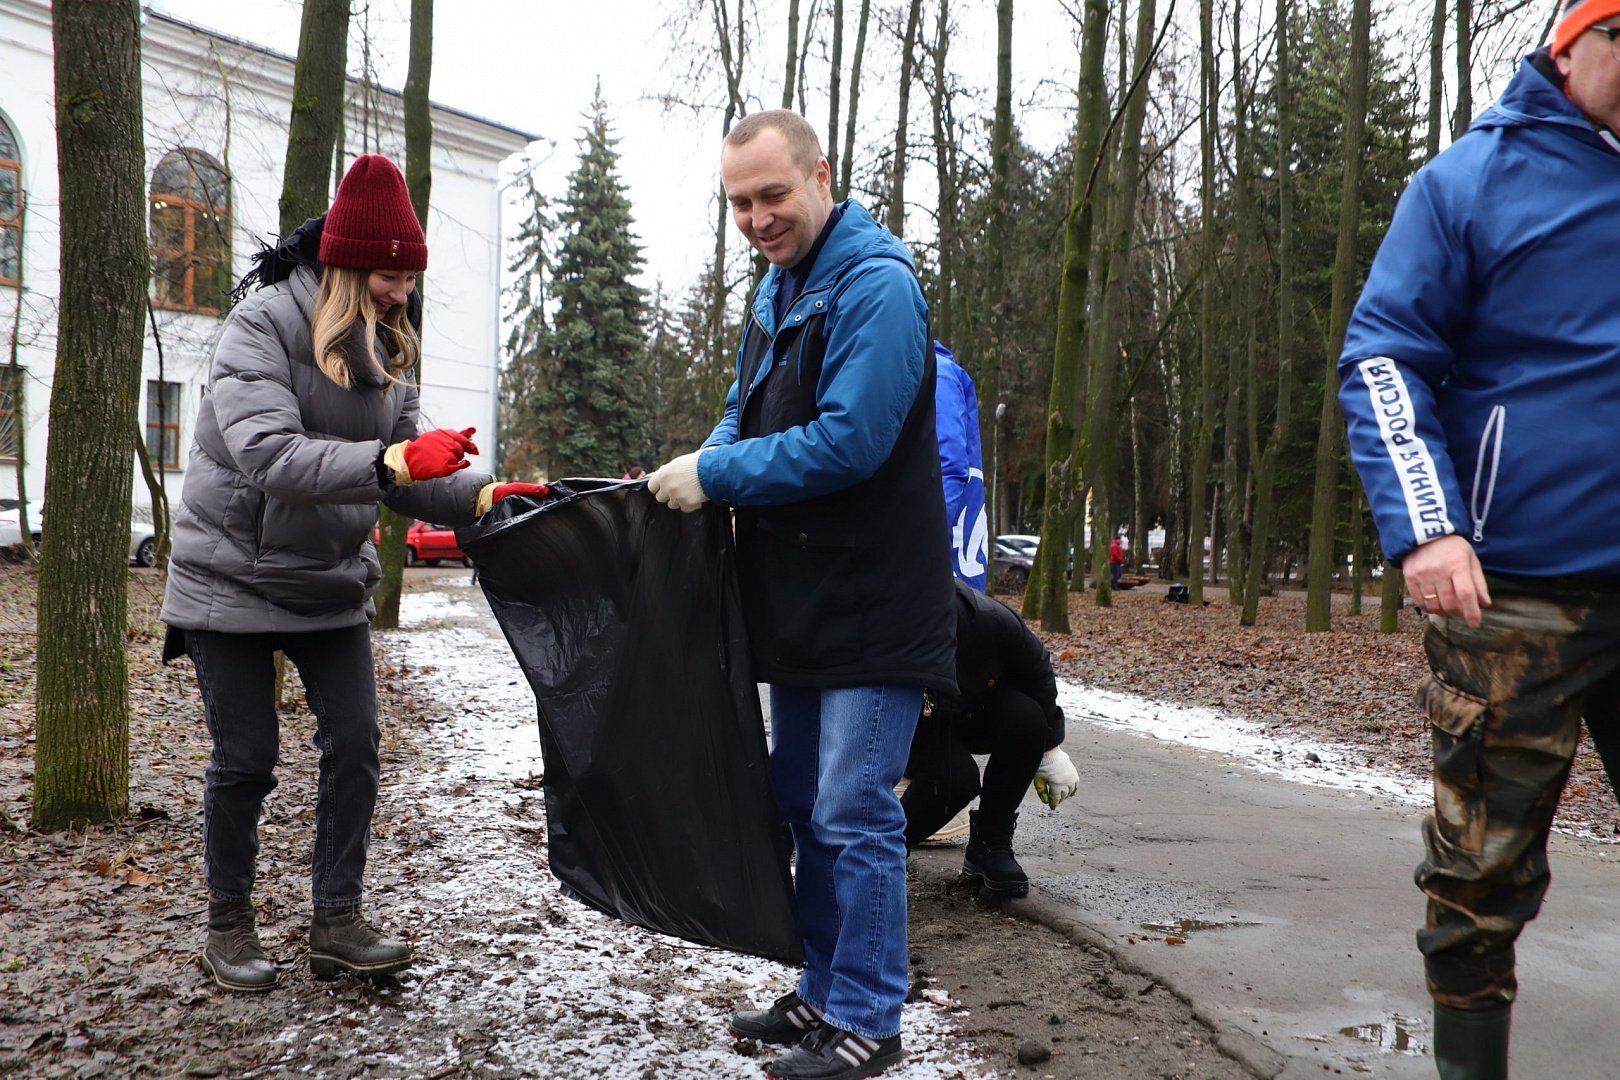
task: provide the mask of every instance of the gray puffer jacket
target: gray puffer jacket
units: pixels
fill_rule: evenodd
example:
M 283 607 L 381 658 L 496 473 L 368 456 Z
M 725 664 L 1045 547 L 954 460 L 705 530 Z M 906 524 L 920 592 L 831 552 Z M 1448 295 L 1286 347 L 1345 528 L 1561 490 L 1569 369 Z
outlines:
M 310 328 L 317 284 L 314 270 L 300 267 L 286 280 L 251 294 L 233 309 L 212 355 L 206 391 L 199 411 L 182 500 L 174 515 L 172 560 L 161 618 L 173 627 L 224 632 L 317 631 L 360 624 L 375 614 L 371 601 L 381 575 L 371 536 L 380 500 L 401 514 L 452 525 L 473 521 L 477 492 L 491 477 L 468 468 L 444 479 L 380 488 L 375 463 L 386 445 L 417 436 L 418 392 L 413 382 L 390 384 L 379 369 L 344 390 L 315 365 Z

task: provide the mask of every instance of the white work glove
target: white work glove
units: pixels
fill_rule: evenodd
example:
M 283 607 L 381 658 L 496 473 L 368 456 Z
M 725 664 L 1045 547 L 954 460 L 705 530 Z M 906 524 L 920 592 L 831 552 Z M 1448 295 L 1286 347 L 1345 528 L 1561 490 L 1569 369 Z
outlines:
M 648 478 L 648 490 L 658 501 L 683 512 L 691 512 L 700 508 L 708 499 L 698 478 L 698 459 L 703 450 L 677 457 L 655 470 Z
M 1053 808 L 1077 791 L 1079 782 L 1078 773 L 1066 752 L 1060 748 L 1053 748 L 1044 752 L 1035 776 L 1034 785 L 1038 795 L 1048 807 Z

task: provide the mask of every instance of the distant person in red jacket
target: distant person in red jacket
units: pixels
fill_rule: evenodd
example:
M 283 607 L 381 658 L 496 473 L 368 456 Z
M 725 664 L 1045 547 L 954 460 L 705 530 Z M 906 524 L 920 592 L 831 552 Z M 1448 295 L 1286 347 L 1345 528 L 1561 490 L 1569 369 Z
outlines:
M 1125 550 L 1120 538 L 1116 535 L 1110 540 L 1109 559 L 1112 589 L 1118 589 L 1122 574 L 1125 558 Z

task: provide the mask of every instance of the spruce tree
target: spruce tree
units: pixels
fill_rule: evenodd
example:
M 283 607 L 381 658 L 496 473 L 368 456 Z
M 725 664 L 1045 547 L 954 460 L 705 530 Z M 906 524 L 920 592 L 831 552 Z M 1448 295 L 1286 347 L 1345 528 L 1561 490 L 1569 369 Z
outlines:
M 550 358 L 541 392 L 545 446 L 550 476 L 619 476 L 626 467 L 648 460 L 651 450 L 644 291 L 631 281 L 644 263 L 625 190 L 617 172 L 618 156 L 599 85 L 560 217 L 563 238 L 555 260 L 552 289 L 558 305 L 550 332 Z
M 544 406 L 542 393 L 551 356 L 550 324 L 547 311 L 550 269 L 549 247 L 554 227 L 546 197 L 536 187 L 531 163 L 523 176 L 528 213 L 518 232 L 516 251 L 507 267 L 516 277 L 507 290 L 511 330 L 506 343 L 507 362 L 501 376 L 498 462 L 498 474 L 515 480 L 540 481 L 550 478 L 545 474 L 546 457 L 542 443 Z

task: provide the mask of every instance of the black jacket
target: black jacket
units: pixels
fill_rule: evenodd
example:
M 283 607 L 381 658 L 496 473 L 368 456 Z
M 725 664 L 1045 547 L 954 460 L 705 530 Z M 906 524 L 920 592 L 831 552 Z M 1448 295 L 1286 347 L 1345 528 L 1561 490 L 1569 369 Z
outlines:
M 1010 690 L 1026 694 L 1042 708 L 1049 725 L 1046 747 L 1060 746 L 1065 736 L 1065 717 L 1057 702 L 1055 678 L 1046 646 L 1008 606 L 958 581 L 955 586 L 957 694 L 931 694 L 932 716 L 944 720 L 963 720 L 973 717 L 983 709 L 992 690 Z

